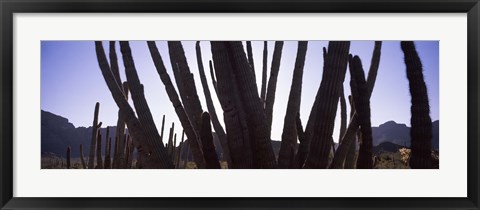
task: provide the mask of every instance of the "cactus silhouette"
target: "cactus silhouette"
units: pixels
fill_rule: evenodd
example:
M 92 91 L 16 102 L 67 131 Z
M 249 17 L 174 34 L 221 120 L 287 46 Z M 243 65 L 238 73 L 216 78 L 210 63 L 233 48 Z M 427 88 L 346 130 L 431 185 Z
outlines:
M 66 155 L 67 169 L 71 169 L 71 148 L 69 145 L 67 148 Z
M 296 165 L 291 162 L 295 158 L 290 156 L 295 154 L 294 150 L 297 143 L 297 126 L 296 119 L 298 114 L 300 110 L 301 99 L 302 85 L 303 71 L 308 44 L 308 41 L 299 41 L 298 46 L 297 55 L 292 80 L 286 114 L 285 114 L 281 145 L 279 153 L 278 162 L 278 168 L 289 168 L 293 165 Z
M 346 73 L 350 43 L 349 41 L 330 41 L 328 47 L 328 53 L 324 48 L 324 69 L 321 83 L 315 100 L 319 101 L 315 116 L 313 136 L 310 141 L 310 146 L 308 156 L 305 163 L 305 168 L 325 168 L 328 166 L 328 162 L 331 146 L 331 141 L 334 125 L 335 117 L 338 105 L 340 89 L 343 83 Z M 308 134 L 306 137 L 309 138 Z
M 104 168 L 103 164 L 102 155 L 102 149 L 101 151 L 102 145 L 102 136 L 100 132 L 100 130 L 98 130 L 97 139 L 97 145 L 96 152 L 97 164 L 95 168 L 98 169 L 102 169 Z
M 263 63 L 262 80 L 261 89 L 261 93 L 260 97 L 261 97 L 263 103 L 265 103 L 266 92 L 267 78 L 267 69 L 268 61 L 267 63 L 268 51 L 268 45 L 267 41 L 264 41 L 263 58 Z
M 346 102 L 344 94 L 343 86 L 342 84 L 340 91 L 340 109 L 341 109 L 340 113 L 341 115 L 339 139 L 339 143 L 341 143 L 343 135 L 344 135 L 346 128 L 347 119 Z
M 231 165 L 231 161 L 226 134 L 223 128 L 218 119 L 216 112 L 210 92 L 206 78 L 202 60 L 200 44 L 199 40 L 196 43 L 196 53 L 199 72 L 200 77 L 207 106 L 207 108 L 211 118 L 212 124 L 222 146 L 223 154 L 224 159 L 227 161 L 228 165 Z
M 83 169 L 87 169 L 87 167 L 84 157 L 83 144 L 80 144 L 80 156 L 81 164 Z
M 281 59 L 283 46 L 284 42 L 282 41 L 276 41 L 275 44 L 272 61 L 270 75 L 267 88 L 265 106 L 265 112 L 267 119 L 267 131 L 269 131 L 270 133 L 273 116 L 273 106 L 274 106 L 276 90 L 278 75 L 279 72 Z
M 98 130 L 100 127 L 102 122 L 98 123 L 98 119 L 99 109 L 100 104 L 98 101 L 95 106 L 94 117 L 92 128 L 92 132 L 89 157 L 88 163 L 88 167 L 89 169 L 93 169 L 94 167 L 95 156 L 97 141 Z
M 346 158 L 345 156 L 344 168 L 347 169 L 354 169 L 356 164 L 356 142 L 358 142 L 354 139 L 350 144 L 348 148 Z M 352 96 L 350 94 L 348 98 L 349 99 L 350 109 L 350 119 L 352 118 L 355 113 L 355 108 Z
M 354 113 L 350 120 L 349 124 L 342 139 L 342 142 L 339 147 L 338 147 L 331 164 L 330 163 L 330 168 L 344 168 L 345 159 L 350 148 L 350 144 L 354 141 L 356 133 L 359 127 L 358 114 Z M 371 96 L 376 79 L 378 69 L 380 60 L 382 43 L 381 41 L 375 41 L 375 43 L 372 57 L 371 64 L 366 83 L 367 88 L 368 92 L 368 99 Z
M 112 141 L 111 137 L 109 137 L 106 144 L 106 150 L 105 154 L 104 167 L 105 169 L 109 169 L 112 168 L 111 151 L 111 147 Z M 107 126 L 107 130 L 108 132 L 108 128 Z
M 253 54 L 252 50 L 251 41 L 246 41 L 247 49 L 248 61 L 250 65 L 250 67 L 253 73 L 254 78 L 256 77 L 255 72 L 254 63 Z
M 147 43 L 154 63 L 161 80 L 165 87 L 166 91 L 178 117 L 182 127 L 185 129 L 185 132 L 189 140 L 189 144 L 196 164 L 198 168 L 205 168 L 205 161 L 203 157 L 203 154 L 197 133 L 197 132 L 194 128 L 193 123 L 190 121 L 185 109 L 182 104 L 169 76 L 164 65 L 162 58 L 154 41 L 148 41 Z
M 124 163 L 125 158 L 125 154 L 123 150 L 120 148 L 124 148 L 124 146 L 123 141 L 119 140 L 124 139 L 125 133 L 125 118 L 120 110 L 119 109 L 118 115 L 116 131 L 116 136 L 118 137 L 118 143 L 116 139 L 114 144 L 119 146 L 115 146 L 112 164 L 112 168 L 124 168 L 123 161 Z M 128 95 L 129 91 L 128 84 L 127 82 L 123 82 L 121 86 L 120 85 L 123 95 L 123 96 L 128 102 Z M 113 54 L 114 52 L 110 53 Z
M 370 117 L 370 112 L 369 91 L 365 79 L 365 77 L 360 58 L 357 56 L 353 57 L 350 55 L 349 61 L 350 67 L 351 83 L 350 81 L 352 95 L 356 110 L 358 114 L 359 122 L 361 133 L 361 140 L 360 146 L 359 153 L 357 161 L 356 168 L 363 169 L 369 169 L 373 168 L 372 156 L 372 133 Z
M 149 133 L 145 132 L 143 127 L 138 118 L 136 118 L 135 113 L 130 105 L 125 98 L 123 92 L 116 82 L 109 65 L 101 42 L 96 40 L 95 45 L 99 66 L 103 76 L 115 102 L 122 113 L 124 119 L 129 129 L 129 134 L 133 136 L 135 146 L 138 150 L 143 159 L 145 159 L 143 163 L 146 168 L 173 168 L 173 165 L 161 142 Z
M 411 150 L 410 167 L 417 169 L 419 168 L 424 169 L 432 168 L 431 146 L 432 138 L 432 122 L 430 116 L 430 110 L 427 92 L 427 88 L 423 76 L 423 69 L 421 61 L 416 50 L 414 42 L 410 41 L 402 41 L 401 44 L 402 51 L 404 52 L 404 59 L 406 66 L 407 77 L 409 81 L 409 86 L 411 97 L 411 128 L 410 132 L 411 138 Z
M 207 111 L 202 114 L 201 134 L 201 138 L 207 169 L 220 169 L 220 164 L 218 158 L 213 141 L 212 130 L 211 131 L 210 120 L 210 116 Z

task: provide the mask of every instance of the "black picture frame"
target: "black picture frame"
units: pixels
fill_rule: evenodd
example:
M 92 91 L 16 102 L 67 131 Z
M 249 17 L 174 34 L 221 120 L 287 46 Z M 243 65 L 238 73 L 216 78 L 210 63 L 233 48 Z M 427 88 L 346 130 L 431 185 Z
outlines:
M 0 103 L 1 110 L 0 115 L 1 120 L 0 133 L 1 137 L 0 148 L 0 205 L 1 209 L 66 209 L 70 208 L 87 209 L 238 209 L 271 209 L 275 208 L 290 209 L 408 209 L 479 209 L 479 171 L 478 116 L 479 72 L 479 20 L 480 6 L 478 0 L 364 0 L 257 0 L 253 1 L 241 0 L 224 1 L 220 0 L 69 0 L 0 0 L 1 16 L 1 53 L 0 62 L 1 66 Z M 13 189 L 13 113 L 15 107 L 13 103 L 13 38 L 13 14 L 18 13 L 119 13 L 194 13 L 209 12 L 248 13 L 252 12 L 283 13 L 353 13 L 467 13 L 468 23 L 468 134 L 468 185 L 466 198 L 321 198 L 40 198 L 12 197 Z

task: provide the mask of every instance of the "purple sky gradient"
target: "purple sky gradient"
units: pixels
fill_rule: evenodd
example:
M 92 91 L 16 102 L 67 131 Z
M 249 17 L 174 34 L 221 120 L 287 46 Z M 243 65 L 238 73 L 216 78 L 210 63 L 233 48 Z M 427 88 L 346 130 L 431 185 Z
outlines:
M 103 127 L 116 125 L 118 109 L 105 83 L 98 65 L 93 41 L 41 41 L 41 109 L 67 118 L 76 126 L 83 126 L 87 127 L 92 125 L 95 102 L 100 102 L 100 109 L 99 120 L 103 122 Z M 376 83 L 371 98 L 371 118 L 372 126 L 377 126 L 391 120 L 410 125 L 410 95 L 403 57 L 399 41 L 384 41 Z M 152 112 L 157 128 L 161 127 L 162 116 L 166 114 L 166 133 L 172 122 L 176 122 L 175 131 L 180 134 L 182 129 L 173 108 L 155 68 L 145 41 L 131 41 L 131 46 L 135 64 L 141 81 L 144 85 L 146 98 Z M 283 128 L 283 124 L 297 50 L 297 41 L 285 41 L 278 79 L 272 128 L 272 139 L 280 141 Z M 322 48 L 328 45 L 328 41 L 309 41 L 304 71 L 301 107 L 301 119 L 305 126 L 316 94 L 322 78 L 323 62 Z M 430 102 L 431 120 L 439 120 L 439 41 L 415 41 L 416 47 L 422 61 Z M 196 86 L 203 109 L 207 109 L 198 72 L 195 50 L 195 41 L 182 41 L 191 72 L 194 74 Z M 366 75 L 370 66 L 374 41 L 351 41 L 350 54 L 360 56 Z M 218 117 L 223 125 L 223 113 L 211 83 L 208 62 L 211 58 L 210 43 L 202 40 L 201 45 L 203 62 L 212 97 L 216 107 Z M 263 41 L 252 41 L 257 83 L 259 89 L 261 85 L 263 46 Z M 175 83 L 169 60 L 168 49 L 166 41 L 157 41 L 157 45 L 171 79 Z M 274 41 L 268 41 L 268 76 L 269 74 L 274 45 Z M 117 51 L 122 80 L 126 80 L 120 50 L 117 42 Z M 350 77 L 348 71 L 344 84 L 346 97 L 350 94 Z M 338 111 L 333 138 L 338 143 L 339 117 Z M 105 49 L 108 50 L 108 42 L 104 42 Z M 351 110 L 347 106 L 347 113 Z

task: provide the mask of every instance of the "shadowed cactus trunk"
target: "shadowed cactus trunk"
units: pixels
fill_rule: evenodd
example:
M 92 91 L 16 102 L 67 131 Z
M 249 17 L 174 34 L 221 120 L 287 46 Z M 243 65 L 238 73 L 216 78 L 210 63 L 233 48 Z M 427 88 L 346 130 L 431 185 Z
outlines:
M 172 153 L 172 147 L 174 147 L 173 143 L 174 129 L 174 123 L 172 123 L 172 125 L 169 131 L 169 136 L 167 149 L 168 151 L 168 153 L 171 157 Z
M 217 94 L 217 98 L 218 96 L 217 83 L 215 77 L 214 69 L 213 68 L 213 64 L 212 60 L 209 60 L 209 64 L 210 74 L 212 82 L 212 86 L 214 87 L 215 93 Z
M 297 124 L 296 119 L 298 115 L 300 110 L 301 98 L 302 84 L 303 72 L 308 42 L 302 41 L 298 43 L 298 48 L 294 71 L 293 74 L 292 81 L 287 108 L 286 114 L 284 120 L 284 124 L 282 136 L 282 140 L 278 160 L 278 168 L 289 168 L 293 165 L 296 165 L 292 161 L 295 154 L 295 149 L 297 142 Z
M 164 131 L 165 119 L 165 115 L 163 115 L 162 122 L 161 131 L 160 135 L 161 139 L 162 144 L 163 143 Z
M 112 141 L 111 137 L 109 138 L 108 139 L 106 145 L 106 151 L 104 164 L 104 168 L 107 169 L 108 169 L 112 168 L 111 155 L 111 141 Z M 108 128 L 107 126 L 107 130 L 108 132 Z
M 198 67 L 203 89 L 208 110 L 210 114 L 211 120 L 216 133 L 222 146 L 223 154 L 224 159 L 227 161 L 228 165 L 231 165 L 231 161 L 230 154 L 228 146 L 227 137 L 223 128 L 218 119 L 215 108 L 213 103 L 208 85 L 205 74 L 203 65 L 201 53 L 200 43 L 198 40 L 196 43 L 196 51 Z
M 263 63 L 262 80 L 261 93 L 260 97 L 261 97 L 263 103 L 265 103 L 267 79 L 267 69 L 268 61 L 267 63 L 268 57 L 268 45 L 267 41 L 264 41 L 263 58 Z
M 101 125 L 101 121 L 99 124 L 98 121 L 99 107 L 100 105 L 98 101 L 95 106 L 94 114 L 94 118 L 92 128 L 92 132 L 89 157 L 88 163 L 88 167 L 89 169 L 93 169 L 94 168 L 95 158 L 95 154 L 96 150 L 98 129 L 99 129 Z
M 166 71 L 163 61 L 156 45 L 154 41 L 148 41 L 148 46 L 154 63 L 158 73 L 165 87 L 168 96 L 182 125 L 189 140 L 189 144 L 195 161 L 198 168 L 205 168 L 205 162 L 197 133 L 189 119 L 182 104 L 169 76 Z
M 409 86 L 411 97 L 411 128 L 410 132 L 411 140 L 411 148 L 410 167 L 416 169 L 428 169 L 432 168 L 431 146 L 432 140 L 432 122 L 430 116 L 430 110 L 426 85 L 423 76 L 423 69 L 421 61 L 415 48 L 414 42 L 410 41 L 401 41 L 401 48 L 405 55 L 404 59 L 406 66 L 407 77 L 409 81 Z
M 121 111 L 119 109 L 118 113 L 118 117 L 116 131 L 116 135 L 118 138 L 118 142 L 116 139 L 115 145 L 118 143 L 119 146 L 114 148 L 114 156 L 112 166 L 112 168 L 123 168 L 123 165 L 121 164 L 125 159 L 125 153 L 119 148 L 121 148 L 125 147 L 124 146 L 122 141 L 119 141 L 124 138 L 125 134 L 125 122 L 124 117 Z M 128 95 L 129 91 L 128 84 L 127 82 L 123 82 L 123 83 L 120 87 L 123 92 L 125 100 L 129 101 L 128 100 Z
M 95 168 L 98 169 L 102 169 L 104 168 L 103 164 L 102 155 L 102 149 L 101 151 L 102 145 L 102 136 L 100 132 L 100 130 L 98 130 L 97 139 L 97 145 L 96 152 L 97 160 L 97 164 Z
M 66 155 L 67 169 L 71 169 L 71 148 L 69 145 L 67 148 Z
M 267 131 L 270 132 L 271 130 L 273 115 L 273 106 L 274 106 L 276 90 L 278 75 L 279 72 L 281 59 L 283 46 L 284 42 L 282 41 L 276 41 L 275 44 L 272 61 L 270 75 L 267 88 L 265 106 L 265 112 L 267 120 Z
M 346 102 L 344 94 L 343 85 L 342 86 L 340 92 L 340 105 L 341 113 L 340 111 L 341 117 L 340 131 L 339 138 L 339 144 L 341 143 L 343 135 L 344 135 L 346 128 L 347 119 Z
M 241 42 L 226 42 L 225 44 L 227 48 L 233 69 L 233 72 L 235 79 L 234 81 L 238 84 L 239 92 L 242 100 L 245 105 L 245 111 L 247 115 L 247 124 L 250 132 L 249 133 L 250 141 L 253 147 L 254 167 L 257 168 L 276 168 L 277 166 L 275 156 L 271 142 L 269 125 L 262 104 L 262 102 L 258 94 L 258 90 L 255 79 L 251 71 Z
M 248 61 L 250 65 L 250 67 L 253 73 L 254 78 L 256 77 L 255 72 L 254 63 L 253 54 L 252 50 L 251 41 L 246 41 L 247 49 Z
M 181 42 L 179 41 L 169 41 L 168 44 L 170 59 L 175 79 L 177 83 L 177 87 L 184 107 L 193 127 L 198 133 L 200 128 L 201 119 L 201 115 L 203 112 L 199 98 L 196 89 L 196 87 L 193 75 L 190 71 Z
M 225 127 L 227 134 L 227 140 L 230 152 L 232 163 L 228 168 L 253 168 L 252 148 L 251 147 L 249 137 L 249 131 L 247 125 L 246 116 L 237 85 L 234 77 L 232 64 L 225 42 L 211 42 L 211 50 L 215 68 L 215 75 L 217 79 L 217 95 L 223 110 Z
M 347 169 L 353 169 L 355 168 L 356 158 L 356 142 L 358 142 L 354 139 L 350 144 L 348 148 L 346 158 L 345 156 L 344 168 Z M 351 108 L 350 113 L 350 119 L 352 119 L 353 115 L 356 113 L 354 104 L 353 99 L 351 95 L 349 95 L 348 100 L 349 98 L 349 103 Z M 343 137 L 343 136 L 344 135 L 340 136 Z
M 355 136 L 358 129 L 359 124 L 358 117 L 357 113 L 354 113 L 350 120 L 350 122 L 344 135 L 343 134 L 342 142 L 338 148 L 331 163 L 330 168 L 343 168 L 344 166 L 345 159 L 349 150 L 351 142 L 355 140 Z M 375 44 L 372 57 L 371 64 L 366 83 L 366 85 L 368 88 L 368 99 L 370 98 L 373 91 L 373 88 L 375 83 L 379 65 L 381 53 L 382 41 L 375 41 Z
M 333 132 L 335 117 L 338 105 L 340 89 L 343 83 L 345 77 L 347 66 L 350 42 L 330 41 L 328 47 L 328 52 L 325 51 L 324 69 L 321 83 L 315 100 L 320 102 L 316 108 L 316 112 L 314 124 L 313 137 L 310 142 L 311 142 L 307 159 L 304 168 L 326 168 L 328 165 L 329 157 L 331 146 L 331 140 Z
M 352 95 L 356 110 L 358 114 L 359 122 L 361 133 L 361 138 L 362 140 L 360 144 L 359 153 L 357 161 L 356 168 L 361 169 L 369 169 L 373 168 L 372 156 L 372 133 L 370 117 L 370 105 L 368 88 L 365 79 L 364 73 L 361 62 L 360 58 L 357 56 L 353 57 L 350 55 L 349 63 L 350 65 L 351 83 L 350 81 Z
M 102 44 L 99 40 L 95 42 L 98 63 L 102 74 L 115 102 L 119 108 L 129 129 L 129 133 L 135 141 L 134 143 L 139 152 L 139 155 L 145 156 L 143 165 L 144 164 L 146 168 L 173 168 L 173 165 L 161 142 L 153 136 L 146 132 L 137 118 L 136 119 L 135 113 L 125 98 L 122 89 L 117 84 L 108 64 Z
M 207 169 L 221 169 L 220 165 L 213 141 L 212 130 L 211 131 L 210 120 L 210 116 L 207 111 L 202 114 L 201 135 L 201 137 L 204 154 Z
M 84 157 L 83 144 L 80 144 L 80 156 L 81 164 L 83 169 L 87 169 L 87 167 Z

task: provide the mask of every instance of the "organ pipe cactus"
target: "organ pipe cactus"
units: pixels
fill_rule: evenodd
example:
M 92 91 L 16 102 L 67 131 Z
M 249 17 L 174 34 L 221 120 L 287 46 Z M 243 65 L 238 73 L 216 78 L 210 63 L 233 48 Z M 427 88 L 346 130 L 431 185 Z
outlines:
M 208 112 L 210 113 L 211 121 L 217 135 L 222 146 L 223 156 L 229 165 L 231 164 L 230 154 L 227 141 L 227 138 L 224 130 L 218 119 L 216 112 L 210 92 L 206 78 L 203 65 L 201 53 L 200 42 L 196 41 L 196 53 L 199 72 L 200 77 L 207 106 Z
M 116 82 L 109 65 L 101 42 L 96 40 L 95 47 L 98 61 L 101 72 L 116 104 L 119 108 L 129 129 L 129 134 L 133 136 L 135 147 L 139 150 L 139 155 L 148 156 L 143 163 L 147 168 L 173 168 L 173 165 L 161 142 L 149 133 L 145 132 L 140 121 L 136 118 L 135 113 L 130 105 L 125 98 L 123 92 Z
M 198 138 L 197 133 L 189 119 L 176 91 L 169 76 L 166 71 L 163 61 L 156 45 L 154 41 L 148 41 L 147 43 L 154 63 L 158 73 L 165 87 L 168 96 L 182 125 L 189 140 L 189 145 L 190 145 L 195 162 L 198 168 L 205 168 L 205 161 L 203 157 L 203 153 Z
M 120 43 L 124 66 L 125 66 L 125 75 L 126 73 L 129 88 L 136 111 L 139 120 L 142 125 L 144 131 L 156 141 L 155 145 L 156 144 L 159 150 L 165 150 L 161 153 L 166 153 L 166 148 L 164 148 L 158 131 L 156 127 L 149 107 L 144 94 L 144 88 L 140 81 L 136 70 L 129 43 L 125 41 L 121 41 Z M 172 161 L 169 157 L 165 161 Z M 169 168 L 173 168 L 173 161 L 172 164 Z
M 80 144 L 80 156 L 81 164 L 83 169 L 86 169 L 87 167 L 84 157 L 83 144 Z
M 279 72 L 281 59 L 283 46 L 284 42 L 282 41 L 276 41 L 275 44 L 272 61 L 270 75 L 267 88 L 265 106 L 265 112 L 267 119 L 267 126 L 268 124 L 267 131 L 269 131 L 270 133 L 273 116 L 273 109 L 275 98 L 275 97 L 278 75 Z
M 277 167 L 274 153 L 270 138 L 270 132 L 268 129 L 268 124 L 263 107 L 262 102 L 258 94 L 258 89 L 253 75 L 250 69 L 244 49 L 241 42 L 219 42 L 217 45 L 212 42 L 212 48 L 221 47 L 222 44 L 226 50 L 223 52 L 227 53 L 228 60 L 218 61 L 222 63 L 226 61 L 226 68 L 217 68 L 217 62 L 215 59 L 215 53 L 219 52 L 212 49 L 212 55 L 214 55 L 215 70 L 216 70 L 218 82 L 220 82 L 219 72 L 224 71 L 230 71 L 233 75 L 234 80 L 229 80 L 228 82 L 237 84 L 238 91 L 241 101 L 238 101 L 244 104 L 244 109 L 247 117 L 246 120 L 247 128 L 249 133 L 247 136 L 252 146 L 252 153 L 254 160 L 254 168 L 275 168 Z M 227 129 L 228 137 L 230 134 Z
M 291 150 L 296 148 L 297 140 L 297 126 L 296 119 L 298 114 L 300 110 L 301 98 L 302 85 L 303 71 L 308 43 L 307 41 L 299 41 L 298 44 L 298 48 L 294 71 L 293 74 L 292 81 L 287 108 L 286 114 L 284 120 L 284 125 L 283 129 L 281 145 L 279 153 L 278 162 L 278 168 L 288 168 L 292 166 L 291 161 L 295 159 L 290 156 L 296 154 Z
M 340 106 L 341 112 L 340 110 L 341 117 L 340 130 L 339 139 L 339 143 L 341 143 L 341 141 L 346 129 L 347 118 L 346 103 L 345 97 L 344 95 L 343 84 L 340 91 Z
M 228 144 L 232 163 L 229 167 L 232 168 L 253 168 L 252 149 L 250 145 L 249 135 L 249 131 L 246 120 L 246 115 L 239 91 L 233 72 L 231 57 L 225 42 L 215 42 L 211 41 L 211 48 L 215 69 L 215 75 L 217 79 L 217 95 L 220 103 L 223 110 L 225 127 L 226 128 Z
M 427 88 L 423 76 L 423 69 L 421 61 L 415 48 L 414 42 L 410 41 L 401 41 L 401 47 L 404 54 L 404 59 L 406 66 L 407 77 L 409 81 L 409 86 L 411 97 L 411 128 L 410 132 L 411 138 L 411 150 L 410 167 L 417 169 L 427 169 L 432 168 L 431 146 L 432 142 L 432 122 L 429 114 L 430 110 L 427 92 Z
M 347 67 L 349 49 L 350 47 L 350 42 L 346 41 L 329 41 L 328 52 L 325 52 L 324 69 L 321 83 L 315 100 L 319 101 L 316 113 L 314 125 L 313 137 L 310 142 L 311 142 L 308 156 L 304 168 L 326 168 L 328 165 L 329 157 L 331 146 L 331 140 L 333 131 L 336 112 L 338 105 L 340 89 L 344 80 Z
M 100 104 L 98 101 L 95 106 L 94 117 L 92 128 L 91 142 L 90 146 L 90 150 L 88 164 L 88 168 L 93 169 L 94 167 L 95 156 L 97 141 L 98 130 L 100 127 L 102 122 L 98 123 L 98 119 L 99 109 Z
M 116 145 L 114 149 L 114 154 L 113 159 L 112 168 L 124 168 L 124 166 L 125 165 L 119 164 L 124 162 L 125 158 L 125 154 L 123 150 L 120 148 L 124 148 L 123 140 L 122 142 L 121 139 L 123 139 L 126 134 L 125 133 L 125 122 L 124 117 L 121 111 L 119 109 L 118 113 L 118 117 L 116 130 L 116 134 L 118 138 L 118 142 L 117 143 L 117 138 L 115 141 L 115 145 L 118 143 L 118 148 Z M 129 91 L 128 84 L 127 82 L 123 82 L 121 86 L 120 85 L 123 95 L 123 96 L 128 102 L 128 95 Z
M 347 169 L 354 169 L 356 161 L 355 162 L 356 156 L 356 140 L 353 140 L 350 144 L 348 148 L 346 158 L 345 156 L 344 168 Z M 349 99 L 349 103 L 351 108 L 350 113 L 350 120 L 352 117 L 355 113 L 355 108 L 352 96 L 350 94 L 348 98 Z
M 69 145 L 67 148 L 66 155 L 67 169 L 71 169 L 71 148 Z
M 206 164 L 206 168 L 209 169 L 220 169 L 220 164 L 218 158 L 213 141 L 212 130 L 211 131 L 210 120 L 210 116 L 207 111 L 202 114 L 201 134 L 202 145 L 204 153 Z
M 342 142 L 338 148 L 331 163 L 330 168 L 343 168 L 345 159 L 348 151 L 350 147 L 351 142 L 354 141 L 356 133 L 358 129 L 359 123 L 358 118 L 358 114 L 354 113 L 350 120 L 349 124 L 342 139 Z M 380 60 L 382 41 L 375 41 L 375 43 L 372 57 L 371 64 L 366 83 L 366 85 L 368 88 L 368 98 L 370 98 L 372 93 L 375 82 Z
M 267 77 L 267 68 L 268 50 L 268 45 L 267 41 L 264 41 L 263 58 L 263 63 L 262 76 L 261 93 L 260 97 L 261 97 L 262 102 L 266 103 L 265 102 L 266 93 Z
M 168 144 L 167 150 L 169 155 L 172 155 L 172 147 L 174 147 L 173 143 L 174 127 L 174 123 L 172 123 L 172 125 L 169 131 L 169 135 Z
M 162 120 L 161 133 L 160 134 L 161 138 L 161 142 L 163 143 L 164 131 L 165 120 L 165 116 L 164 114 Z
M 111 146 L 112 140 L 110 136 L 107 140 L 106 145 L 106 150 L 105 154 L 104 167 L 105 169 L 109 169 L 112 168 L 111 155 Z M 107 128 L 107 134 L 108 132 L 108 126 Z
M 350 81 L 352 95 L 356 110 L 358 114 L 359 122 L 361 133 L 361 142 L 357 161 L 356 168 L 363 169 L 369 169 L 373 168 L 372 156 L 372 133 L 370 117 L 370 105 L 368 89 L 365 79 L 364 73 L 361 62 L 360 58 L 357 56 L 354 57 L 350 56 L 349 61 L 350 66 L 351 82 Z
M 177 82 L 177 86 L 183 105 L 188 116 L 195 130 L 198 132 L 202 112 L 203 112 L 199 98 L 196 89 L 196 87 L 193 75 L 190 71 L 181 42 L 179 41 L 169 41 L 168 44 L 170 59 L 176 82 Z
M 217 83 L 215 77 L 214 69 L 213 68 L 213 63 L 211 59 L 209 62 L 210 76 L 211 74 L 212 86 L 213 86 L 215 91 L 218 97 Z
M 102 169 L 104 168 L 103 164 L 102 155 L 102 149 L 101 151 L 102 145 L 102 136 L 100 132 L 100 130 L 98 130 L 97 139 L 97 145 L 96 152 L 97 164 L 95 168 L 98 169 Z
M 255 73 L 254 62 L 252 48 L 251 41 L 246 41 L 247 49 L 248 61 L 249 63 L 254 76 L 255 78 Z

